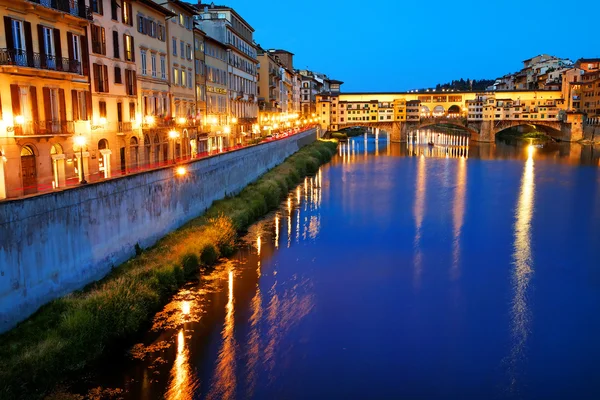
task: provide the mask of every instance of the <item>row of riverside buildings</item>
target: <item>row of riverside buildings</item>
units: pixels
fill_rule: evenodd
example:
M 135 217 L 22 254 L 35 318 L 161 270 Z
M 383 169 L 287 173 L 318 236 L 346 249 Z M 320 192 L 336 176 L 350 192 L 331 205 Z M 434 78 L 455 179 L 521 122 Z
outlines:
M 523 67 L 520 71 L 498 78 L 493 85 L 480 92 L 460 92 L 442 89 L 414 90 L 402 93 L 321 93 L 317 95 L 317 104 L 319 123 L 324 130 L 338 130 L 349 126 L 370 123 L 417 122 L 428 118 L 451 117 L 475 122 L 486 121 L 522 121 L 528 123 L 539 121 L 562 121 L 570 123 L 600 126 L 600 58 L 584 58 L 574 61 L 543 54 L 523 61 Z
M 283 50 L 265 50 L 254 41 L 252 26 L 231 7 L 171 0 L 0 0 L 0 147 L 0 200 L 54 190 L 77 184 L 83 180 L 94 181 L 131 173 L 252 141 L 258 137 L 316 122 L 316 94 L 325 91 L 339 90 L 341 83 L 316 72 L 293 69 L 293 53 Z

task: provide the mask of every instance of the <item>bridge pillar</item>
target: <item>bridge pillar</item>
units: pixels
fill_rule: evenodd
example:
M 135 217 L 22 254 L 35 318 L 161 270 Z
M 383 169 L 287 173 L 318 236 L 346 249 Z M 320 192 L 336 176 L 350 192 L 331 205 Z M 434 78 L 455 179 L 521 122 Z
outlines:
M 407 140 L 407 126 L 405 123 L 401 122 L 392 122 L 391 132 L 389 132 L 391 142 L 406 142 Z
M 584 115 L 582 113 L 574 112 L 567 112 L 567 122 L 565 125 L 563 122 L 561 129 L 566 140 L 569 141 L 574 142 L 582 140 L 584 137 L 584 128 L 583 119 Z
M 493 121 L 482 121 L 481 126 L 479 130 L 479 137 L 473 137 L 473 140 L 483 142 L 495 142 L 495 135 L 496 133 L 493 125 Z

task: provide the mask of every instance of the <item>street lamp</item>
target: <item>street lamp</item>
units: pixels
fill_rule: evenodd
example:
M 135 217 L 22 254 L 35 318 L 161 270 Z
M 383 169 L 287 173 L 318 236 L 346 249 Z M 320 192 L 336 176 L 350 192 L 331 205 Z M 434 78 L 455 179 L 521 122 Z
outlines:
M 172 129 L 169 133 L 169 138 L 172 139 L 173 153 L 173 163 L 176 163 L 175 156 L 175 147 L 176 143 L 175 142 L 178 137 L 179 137 L 179 133 L 177 131 L 173 130 Z
M 83 158 L 83 148 L 86 144 L 86 140 L 84 136 L 80 134 L 73 139 L 75 139 L 75 143 L 80 147 L 80 157 L 81 175 L 81 179 L 80 184 L 84 185 L 88 183 L 85 179 L 84 163 Z

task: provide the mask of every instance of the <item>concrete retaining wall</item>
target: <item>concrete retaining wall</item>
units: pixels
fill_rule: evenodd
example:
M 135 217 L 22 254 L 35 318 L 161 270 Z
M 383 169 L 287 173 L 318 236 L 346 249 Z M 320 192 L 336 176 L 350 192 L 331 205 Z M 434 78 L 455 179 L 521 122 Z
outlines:
M 105 276 L 112 267 L 120 264 L 133 256 L 136 242 L 145 247 L 152 245 L 160 238 L 201 214 L 216 200 L 223 198 L 227 194 L 236 193 L 302 147 L 316 140 L 315 129 L 285 139 L 218 155 L 186 164 L 187 174 L 182 177 L 176 175 L 173 166 L 40 196 L 0 203 L 0 332 L 6 331 L 51 300 L 69 293 Z

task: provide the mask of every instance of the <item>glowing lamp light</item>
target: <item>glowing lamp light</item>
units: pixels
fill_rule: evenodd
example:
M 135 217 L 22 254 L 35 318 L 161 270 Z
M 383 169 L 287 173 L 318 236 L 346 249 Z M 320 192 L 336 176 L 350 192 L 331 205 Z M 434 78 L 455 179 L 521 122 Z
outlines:
M 229 126 L 225 126 L 224 129 L 224 133 L 226 134 L 230 134 L 231 132 L 231 127 Z
M 239 120 L 235 117 L 233 117 L 231 121 L 233 124 L 236 124 L 238 121 Z
M 105 117 L 101 117 L 99 120 L 99 122 L 102 126 L 103 125 L 107 123 L 107 119 Z
M 217 125 L 217 121 L 218 122 L 216 117 L 212 117 L 210 120 L 210 123 L 213 125 Z
M 85 146 L 86 142 L 86 138 L 84 136 L 80 135 L 74 137 L 75 144 L 81 147 Z
M 180 124 L 184 124 L 186 122 L 186 118 L 184 117 L 180 117 L 178 120 Z
M 20 115 L 19 115 L 14 118 L 15 122 L 15 123 L 19 124 L 23 124 L 24 122 L 24 117 Z
M 273 129 L 278 129 L 279 128 L 279 124 L 275 123 L 273 127 L 275 128 Z
M 171 130 L 173 131 L 170 131 L 168 135 L 169 135 L 169 138 L 173 139 L 177 139 L 179 137 L 179 133 L 177 131 Z
M 147 124 L 151 124 L 150 125 L 155 123 L 155 119 L 154 116 L 146 116 L 145 120 Z
M 182 166 L 181 166 L 176 169 L 176 174 L 179 176 L 185 176 L 187 172 L 186 168 Z

